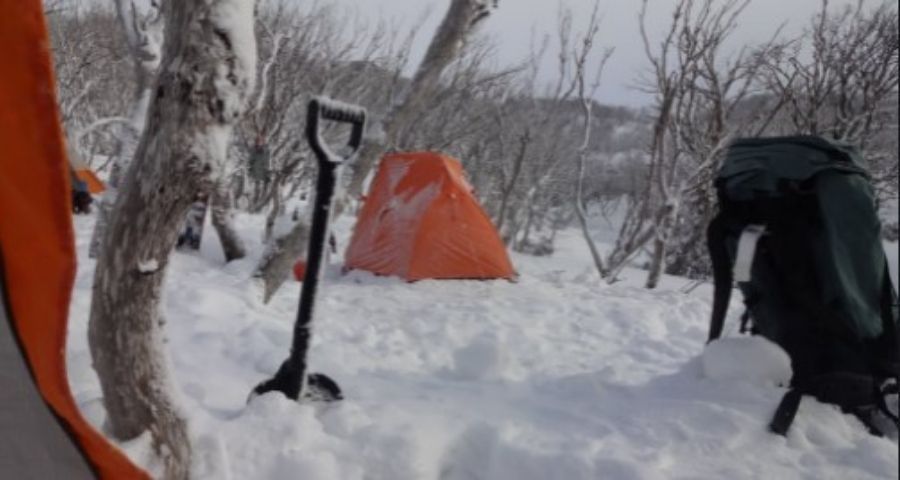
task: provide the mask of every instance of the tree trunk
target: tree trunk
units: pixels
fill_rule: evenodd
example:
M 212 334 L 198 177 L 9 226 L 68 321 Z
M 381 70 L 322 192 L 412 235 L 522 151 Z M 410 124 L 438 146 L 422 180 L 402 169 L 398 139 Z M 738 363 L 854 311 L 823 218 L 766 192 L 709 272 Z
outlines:
M 452 0 L 447 12 L 435 33 L 406 93 L 398 103 L 394 105 L 385 117 L 381 125 L 384 135 L 378 142 L 368 142 L 361 152 L 357 161 L 346 193 L 352 197 L 360 197 L 365 180 L 382 154 L 396 142 L 398 133 L 407 126 L 412 118 L 423 109 L 438 83 L 444 71 L 461 53 L 468 38 L 473 32 L 476 26 L 490 14 L 492 0 Z M 498 0 L 493 0 L 495 7 Z
M 161 54 L 162 19 L 156 7 L 151 7 L 149 11 L 142 14 L 134 12 L 135 6 L 120 0 L 116 2 L 118 22 L 123 28 L 134 68 L 136 81 L 133 102 L 129 113 L 130 129 L 118 125 L 118 144 L 107 185 L 107 189 L 97 207 L 97 218 L 89 247 L 89 258 L 98 258 L 111 213 L 115 205 L 122 179 L 134 156 L 138 145 L 139 137 L 144 128 L 147 110 L 153 94 L 153 85 Z
M 648 289 L 653 289 L 657 287 L 662 274 L 665 268 L 668 244 L 671 237 L 671 232 L 678 216 L 678 207 L 671 202 L 667 202 L 661 209 L 657 218 L 655 229 L 655 235 L 651 260 L 649 267 L 649 273 L 644 287 Z
M 588 222 L 587 213 L 584 204 L 583 191 L 586 155 L 583 151 L 579 156 L 579 168 L 576 186 L 575 205 L 575 210 L 583 237 L 589 249 L 594 266 L 601 278 L 606 278 L 608 274 L 601 255 L 590 233 Z
M 220 176 L 232 127 L 242 113 L 255 75 L 255 39 L 253 35 L 253 0 L 224 0 L 213 3 L 197 0 L 167 1 L 162 6 L 167 26 L 161 71 L 147 118 L 147 123 L 132 163 L 124 177 L 119 198 L 108 223 L 96 269 L 89 326 L 89 343 L 94 365 L 100 379 L 109 430 L 119 440 L 131 439 L 150 430 L 154 448 L 164 463 L 166 479 L 187 479 L 190 471 L 191 452 L 186 423 L 172 398 L 162 327 L 164 323 L 159 303 L 169 256 L 195 192 L 210 190 Z
M 520 138 L 519 149 L 515 158 L 511 177 L 501 190 L 501 197 L 497 223 L 495 228 L 502 233 L 504 225 L 510 197 L 515 187 L 520 175 L 528 147 L 531 140 L 530 133 L 527 128 Z
M 279 217 L 285 213 L 282 201 L 282 197 L 280 191 L 280 185 L 278 185 L 278 179 L 274 180 L 276 184 L 271 191 L 271 200 L 266 202 L 272 204 L 270 211 L 267 215 L 264 229 L 263 240 L 268 249 L 272 244 L 275 225 Z
M 653 254 L 651 258 L 649 273 L 646 282 L 645 287 L 649 289 L 653 289 L 657 287 L 662 274 L 664 262 L 666 255 L 666 242 L 659 238 L 654 239 Z
M 234 228 L 234 213 L 232 209 L 231 200 L 228 195 L 227 187 L 222 180 L 216 183 L 210 196 L 210 202 L 211 222 L 217 233 L 227 262 L 229 262 L 246 257 L 246 249 L 242 240 Z
M 365 181 L 378 159 L 396 143 L 398 134 L 418 112 L 422 110 L 436 87 L 444 70 L 458 57 L 466 42 L 478 23 L 489 15 L 491 7 L 497 5 L 497 0 L 452 0 L 449 8 L 431 41 L 406 93 L 391 109 L 381 123 L 380 128 L 383 134 L 378 140 L 368 138 L 359 152 L 346 193 L 335 199 L 332 218 L 338 218 L 349 205 L 352 198 L 361 197 Z M 301 255 L 308 240 L 309 229 L 308 220 L 301 220 L 291 231 L 271 244 L 269 253 L 263 257 L 257 269 L 257 276 L 263 279 L 266 302 L 289 277 L 291 270 L 290 266 Z

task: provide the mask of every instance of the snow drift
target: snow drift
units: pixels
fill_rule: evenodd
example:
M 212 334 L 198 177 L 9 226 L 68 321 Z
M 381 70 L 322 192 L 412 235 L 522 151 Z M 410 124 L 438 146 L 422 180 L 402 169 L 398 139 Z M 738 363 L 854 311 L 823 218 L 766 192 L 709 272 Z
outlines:
M 521 281 L 421 281 L 413 284 L 360 272 L 339 275 L 340 258 L 332 257 L 318 305 L 310 368 L 332 374 L 345 390 L 346 401 L 327 406 L 300 405 L 273 393 L 245 404 L 250 388 L 275 371 L 288 349 L 299 288 L 283 288 L 267 306 L 248 279 L 261 251 L 262 217 L 238 217 L 251 254 L 224 267 L 215 236 L 205 237 L 199 255 L 175 253 L 164 299 L 169 349 L 196 448 L 195 476 L 202 479 L 533 480 L 783 478 L 832 479 L 896 478 L 898 469 L 897 440 L 871 437 L 855 418 L 807 398 L 787 439 L 769 434 L 765 427 L 784 390 L 778 386 L 789 375 L 778 349 L 764 340 L 736 337 L 736 305 L 726 326 L 726 338 L 705 348 L 711 289 L 704 285 L 687 295 L 678 291 L 688 281 L 669 277 L 656 292 L 639 288 L 644 271 L 611 287 L 599 282 L 585 261 L 587 250 L 576 232 L 561 232 L 557 252 L 551 257 L 514 256 Z M 71 386 L 85 414 L 99 427 L 104 416 L 85 338 L 94 263 L 86 255 L 93 218 L 75 217 L 80 264 L 73 301 L 68 356 Z M 149 447 L 144 439 L 123 446 L 136 461 L 147 465 Z M 348 239 L 349 225 L 345 219 L 337 223 L 338 239 Z

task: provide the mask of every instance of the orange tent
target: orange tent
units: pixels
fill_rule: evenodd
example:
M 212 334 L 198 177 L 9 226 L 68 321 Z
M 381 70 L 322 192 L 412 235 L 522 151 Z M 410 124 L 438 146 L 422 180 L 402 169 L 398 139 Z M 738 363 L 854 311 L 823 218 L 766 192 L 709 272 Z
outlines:
M 70 168 L 67 162 L 56 107 L 47 36 L 40 0 L 4 1 L 4 14 L 0 16 L 0 43 L 3 47 L 4 66 L 0 81 L 0 251 L 0 471 L 3 478 L 81 478 L 142 479 L 149 478 L 83 419 L 71 394 L 66 376 L 65 353 L 67 317 L 75 270 L 74 236 L 71 221 Z
M 84 169 L 82 170 L 75 170 L 75 174 L 79 179 L 87 184 L 88 190 L 91 194 L 98 194 L 103 192 L 106 188 L 102 181 L 101 181 L 91 169 Z
M 345 255 L 346 268 L 370 271 L 382 275 L 395 275 L 411 281 L 428 278 L 441 279 L 467 279 L 512 278 L 516 275 L 503 243 L 489 218 L 472 194 L 472 188 L 466 180 L 460 161 L 447 156 L 429 152 L 389 154 L 383 158 L 359 217 Z
M 104 184 L 90 167 L 79 158 L 77 154 L 72 148 L 68 148 L 67 153 L 70 163 L 77 178 L 86 183 L 89 193 L 94 194 L 102 193 L 106 188 Z

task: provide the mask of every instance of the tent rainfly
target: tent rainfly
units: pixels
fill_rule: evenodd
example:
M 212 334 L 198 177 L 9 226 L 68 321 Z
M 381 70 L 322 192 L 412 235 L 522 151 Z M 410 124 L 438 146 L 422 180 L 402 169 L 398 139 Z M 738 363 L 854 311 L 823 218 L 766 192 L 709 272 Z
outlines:
M 459 160 L 440 154 L 430 152 L 391 153 L 382 159 L 354 229 L 353 235 L 345 255 L 346 268 L 370 271 L 377 274 L 398 276 L 410 281 L 425 279 L 513 279 L 516 275 L 504 245 L 496 229 L 474 196 Z
M 5 68 L 0 78 L 0 252 L 0 477 L 14 479 L 145 479 L 150 478 L 89 425 L 81 415 L 68 387 L 64 355 L 68 309 L 76 264 L 71 209 L 70 171 L 57 114 L 46 27 L 40 0 L 19 0 L 5 3 L 5 14 L 0 16 L 0 42 L 3 46 Z

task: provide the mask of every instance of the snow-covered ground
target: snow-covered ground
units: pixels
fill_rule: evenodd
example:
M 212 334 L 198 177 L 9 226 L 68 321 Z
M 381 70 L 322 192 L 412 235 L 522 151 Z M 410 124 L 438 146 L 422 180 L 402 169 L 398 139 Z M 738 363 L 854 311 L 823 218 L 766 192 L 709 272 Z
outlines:
M 197 456 L 196 479 L 470 480 L 691 479 L 855 479 L 898 478 L 898 440 L 871 437 L 858 421 L 814 400 L 805 399 L 787 439 L 769 434 L 765 427 L 784 390 L 775 383 L 788 374 L 779 350 L 758 339 L 734 336 L 740 301 L 736 300 L 727 329 L 731 336 L 703 354 L 712 291 L 707 284 L 683 294 L 687 279 L 667 278 L 656 292 L 640 288 L 641 272 L 628 272 L 629 279 L 611 286 L 602 284 L 591 269 L 583 242 L 574 231 L 561 233 L 557 252 L 551 257 L 512 256 L 521 277 L 519 281 L 423 281 L 411 284 L 358 272 L 340 276 L 340 256 L 332 258 L 318 304 L 311 366 L 339 381 L 347 400 L 327 406 L 298 404 L 272 393 L 245 403 L 252 386 L 272 375 L 286 355 L 300 286 L 295 282 L 282 289 L 268 306 L 261 303 L 261 290 L 249 278 L 260 251 L 261 217 L 239 216 L 240 229 L 252 252 L 249 258 L 224 266 L 215 235 L 210 229 L 198 254 L 177 253 L 168 274 L 165 302 L 169 351 L 182 405 L 189 418 Z M 94 263 L 85 255 L 94 217 L 75 216 L 80 263 L 71 313 L 68 359 L 73 393 L 89 420 L 99 427 L 105 415 L 87 347 L 86 328 Z M 149 465 L 146 437 L 122 446 L 138 463 Z M 349 222 L 336 225 L 346 243 Z M 895 244 L 890 248 L 896 273 L 897 253 Z

